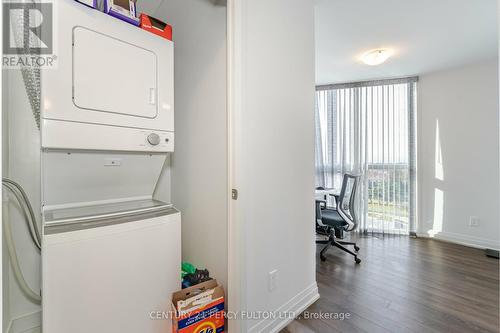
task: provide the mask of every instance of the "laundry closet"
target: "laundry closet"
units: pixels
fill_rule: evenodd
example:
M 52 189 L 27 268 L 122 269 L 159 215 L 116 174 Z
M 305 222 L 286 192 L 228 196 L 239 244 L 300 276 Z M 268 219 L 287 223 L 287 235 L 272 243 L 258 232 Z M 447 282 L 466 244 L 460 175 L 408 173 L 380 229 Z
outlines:
M 224 3 L 206 1 L 137 1 L 137 10 L 173 26 L 173 42 L 73 0 L 61 0 L 53 4 L 56 68 L 40 68 L 39 75 L 18 69 L 3 69 L 3 175 L 24 188 L 40 227 L 42 241 L 40 251 L 33 243 L 20 206 L 5 193 L 3 198 L 4 219 L 9 219 L 20 268 L 28 289 L 41 293 L 41 297 L 28 297 L 9 264 L 8 250 L 3 252 L 4 331 L 14 332 L 27 328 L 49 332 L 165 332 L 170 330 L 169 320 L 151 320 L 150 311 L 169 311 L 171 293 L 181 288 L 180 265 L 183 260 L 205 268 L 225 287 L 227 279 L 227 181 L 226 106 L 226 12 Z M 35 86 L 28 78 L 35 78 Z

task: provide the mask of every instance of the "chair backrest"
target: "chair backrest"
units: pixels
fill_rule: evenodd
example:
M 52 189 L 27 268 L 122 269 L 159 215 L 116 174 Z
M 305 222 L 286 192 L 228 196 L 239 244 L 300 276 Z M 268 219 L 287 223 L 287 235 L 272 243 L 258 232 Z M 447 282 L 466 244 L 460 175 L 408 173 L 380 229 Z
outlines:
M 358 221 L 355 210 L 355 199 L 357 187 L 358 186 L 359 176 L 348 174 L 344 174 L 342 186 L 337 205 L 337 209 L 339 213 L 349 225 L 347 231 L 353 230 L 358 226 Z

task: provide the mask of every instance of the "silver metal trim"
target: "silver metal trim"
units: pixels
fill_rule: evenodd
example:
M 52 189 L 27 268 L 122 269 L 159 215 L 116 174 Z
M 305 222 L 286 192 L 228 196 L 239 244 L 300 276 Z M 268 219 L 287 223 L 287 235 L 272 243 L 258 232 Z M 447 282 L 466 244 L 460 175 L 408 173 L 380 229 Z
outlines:
M 114 213 L 89 216 L 78 218 L 67 219 L 49 222 L 44 225 L 44 234 L 47 235 L 75 231 L 120 224 L 153 218 L 156 217 L 171 215 L 180 212 L 169 204 L 164 206 L 154 207 L 150 208 L 133 210 L 125 212 Z
M 53 212 L 46 212 L 46 223 L 48 224 L 57 223 L 58 225 L 76 223 L 86 222 L 104 219 L 115 218 L 126 217 L 130 215 L 135 215 L 142 214 L 164 210 L 173 207 L 169 204 L 164 205 L 142 208 L 133 209 L 131 210 L 114 212 L 101 214 L 84 216 L 80 216 L 71 218 L 57 219 L 49 219 L 47 222 L 47 217 L 51 217 Z

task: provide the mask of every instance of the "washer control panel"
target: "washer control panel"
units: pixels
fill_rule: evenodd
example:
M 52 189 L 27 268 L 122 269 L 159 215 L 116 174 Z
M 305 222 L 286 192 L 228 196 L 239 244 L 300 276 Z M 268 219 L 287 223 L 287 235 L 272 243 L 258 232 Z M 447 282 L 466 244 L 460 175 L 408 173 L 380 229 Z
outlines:
M 43 126 L 46 131 L 42 131 L 42 148 L 65 149 L 81 149 L 104 150 L 133 151 L 156 152 L 174 152 L 174 141 L 175 136 L 174 132 L 161 131 L 154 129 L 141 129 L 102 125 L 73 122 L 67 122 L 43 119 Z M 74 133 L 84 133 L 84 131 L 93 135 L 74 135 Z
M 166 150 L 170 151 L 173 146 L 173 133 L 169 132 L 163 132 L 157 131 L 153 132 L 149 131 L 143 131 L 144 139 L 144 144 L 147 149 L 148 146 L 150 150 L 154 151 L 158 150 L 162 151 L 166 149 Z
M 155 133 L 152 133 L 148 135 L 147 139 L 150 144 L 154 146 L 156 146 L 160 144 L 161 139 L 159 135 Z

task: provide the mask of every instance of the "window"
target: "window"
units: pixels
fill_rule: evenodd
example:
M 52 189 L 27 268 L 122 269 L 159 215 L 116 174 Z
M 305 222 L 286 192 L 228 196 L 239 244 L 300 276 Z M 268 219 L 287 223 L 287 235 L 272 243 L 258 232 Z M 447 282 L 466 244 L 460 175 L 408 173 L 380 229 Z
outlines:
M 316 98 L 316 185 L 328 188 L 340 188 L 343 174 L 347 172 L 362 175 L 356 203 L 361 231 L 404 234 L 415 230 L 415 154 L 416 150 L 415 129 L 415 122 L 417 78 L 386 80 L 324 86 L 317 87 Z

